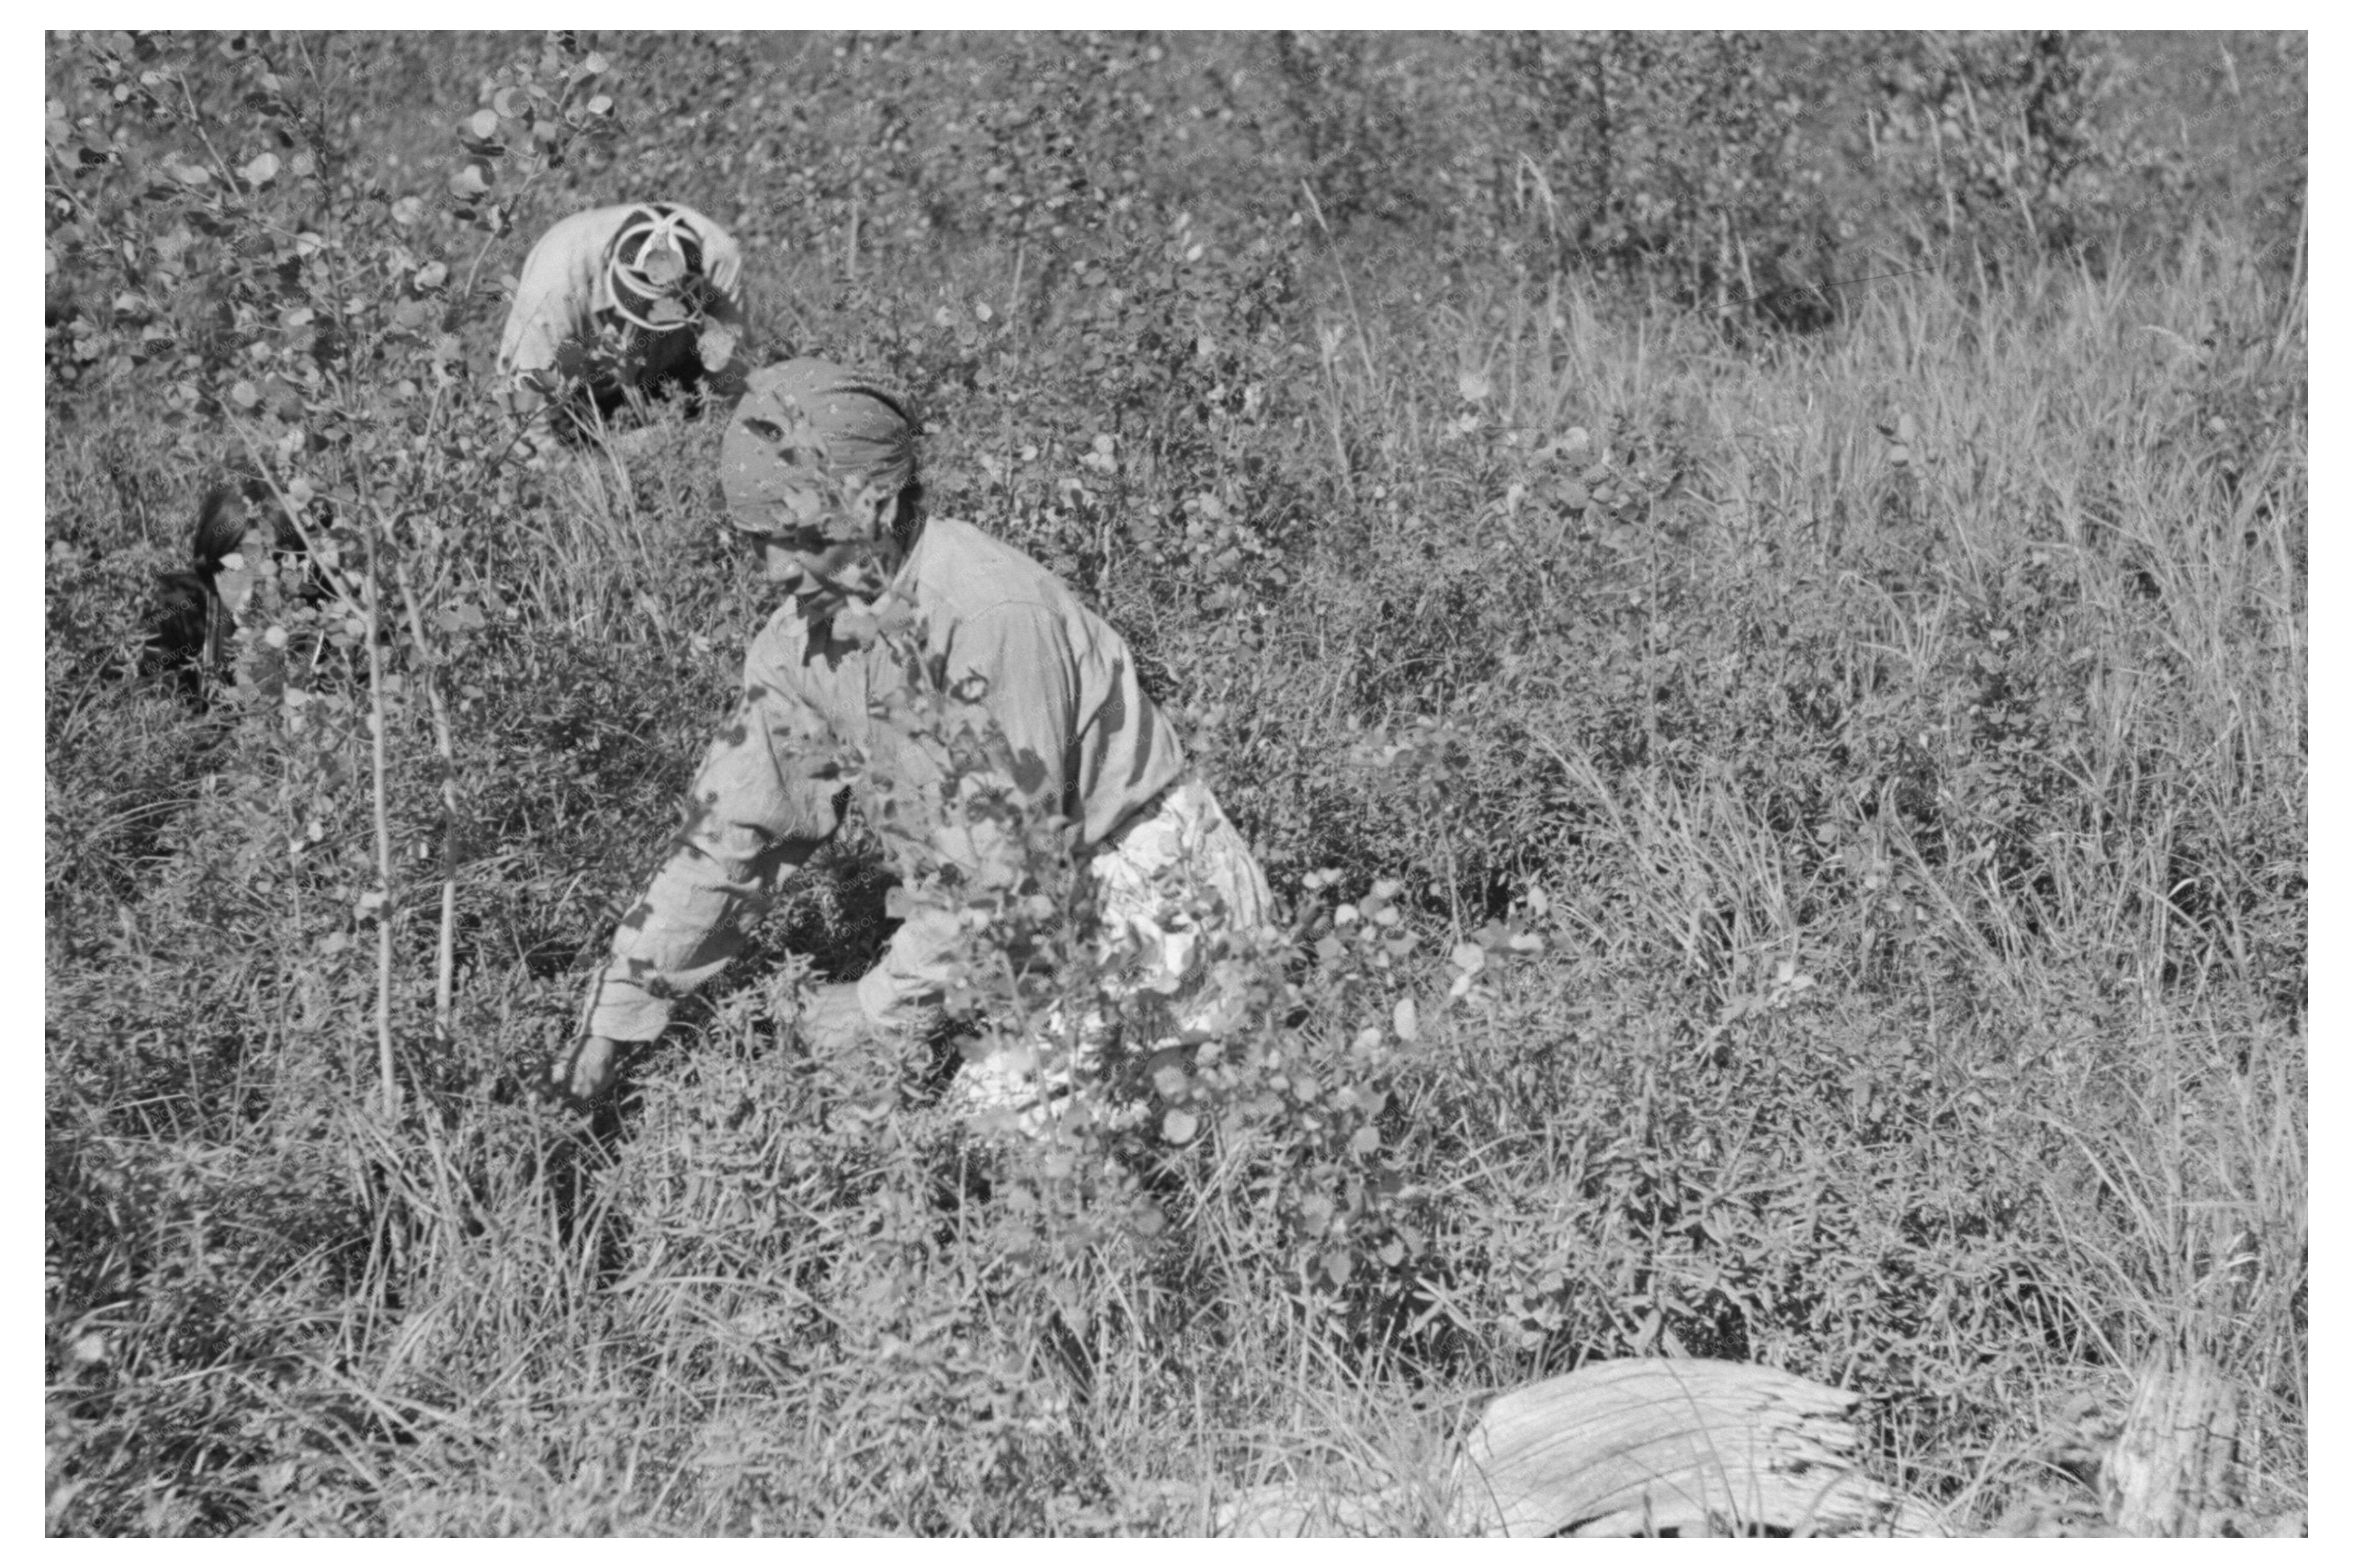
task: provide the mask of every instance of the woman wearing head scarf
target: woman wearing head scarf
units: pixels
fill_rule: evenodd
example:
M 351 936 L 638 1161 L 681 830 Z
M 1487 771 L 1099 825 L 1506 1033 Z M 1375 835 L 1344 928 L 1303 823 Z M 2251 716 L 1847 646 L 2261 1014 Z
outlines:
M 553 1086 L 583 1101 L 609 1089 L 626 1044 L 653 1039 L 667 1024 L 671 1001 L 713 977 L 742 947 L 741 920 L 839 828 L 848 773 L 888 795 L 867 814 L 961 865 L 950 879 L 966 889 L 1011 885 L 999 860 L 1024 853 L 1020 833 L 976 821 L 908 821 L 946 795 L 937 735 L 969 718 L 989 732 L 996 768 L 1023 803 L 1060 822 L 1093 889 L 1097 942 L 1138 962 L 1179 1027 L 1213 1027 L 1220 1006 L 1209 976 L 1212 928 L 1261 930 L 1271 907 L 1262 871 L 1187 759 L 1167 718 L 1142 689 L 1125 642 L 1043 566 L 967 522 L 926 515 L 917 475 L 917 427 L 893 395 L 835 364 L 803 358 L 757 373 L 722 444 L 721 479 L 732 521 L 789 595 L 748 649 L 740 706 L 710 749 L 691 792 L 690 820 L 643 900 L 619 925 L 611 959 L 590 989 L 581 1040 L 550 1067 Z M 855 984 L 824 987 L 800 1028 L 818 1049 L 913 1023 L 954 983 L 962 932 L 955 901 L 913 898 L 880 964 Z M 1033 1110 L 1069 1084 L 1045 1082 L 1010 1052 L 967 1068 L 962 1091 L 970 1108 Z M 928 735 L 892 720 L 915 709 L 932 715 Z M 903 628 L 897 639 L 868 636 L 879 614 Z
M 632 393 L 652 393 L 667 383 L 695 389 L 706 382 L 723 399 L 742 392 L 744 310 L 740 247 L 717 224 L 689 206 L 656 203 L 600 207 L 565 217 L 542 237 L 525 259 L 499 349 L 498 368 L 512 408 L 526 418 L 539 412 L 569 375 L 582 376 L 597 414 L 609 413 Z

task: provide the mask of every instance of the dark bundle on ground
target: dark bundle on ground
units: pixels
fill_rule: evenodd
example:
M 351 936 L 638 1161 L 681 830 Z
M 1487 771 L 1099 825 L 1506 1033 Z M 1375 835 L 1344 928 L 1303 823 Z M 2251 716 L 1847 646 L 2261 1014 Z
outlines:
M 186 695 L 201 702 L 227 664 L 235 616 L 221 594 L 219 581 L 227 558 L 241 549 L 249 531 L 259 528 L 271 536 L 273 552 L 281 556 L 301 551 L 301 538 L 266 484 L 259 479 L 248 478 L 214 486 L 203 500 L 194 536 L 190 566 L 161 572 L 138 666 L 143 675 L 173 677 Z

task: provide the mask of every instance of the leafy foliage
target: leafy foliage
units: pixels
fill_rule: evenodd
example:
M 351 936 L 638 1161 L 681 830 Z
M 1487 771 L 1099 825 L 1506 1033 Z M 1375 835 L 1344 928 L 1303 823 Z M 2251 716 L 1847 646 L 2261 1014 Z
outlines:
M 1889 1475 L 1976 1518 L 2049 1482 L 2041 1436 L 2071 1397 L 2111 1395 L 2157 1346 L 2207 1348 L 2242 1386 L 2254 1483 L 2285 1500 L 2304 1487 L 2307 495 L 2301 42 L 2052 36 L 942 36 L 427 38 L 60 34 L 47 53 L 45 637 L 48 1519 L 53 1532 L 1200 1531 L 1219 1488 L 1324 1465 L 1413 1468 L 1393 1415 L 1608 1354 L 1746 1355 L 1866 1391 Z M 923 409 L 933 505 L 987 525 L 1065 575 L 1119 628 L 1287 902 L 1286 928 L 1213 954 L 1240 1005 L 1215 1043 L 1186 1050 L 1092 942 L 1066 845 L 919 681 L 896 719 L 953 763 L 924 802 L 887 780 L 595 1127 L 561 1122 L 523 1092 L 647 874 L 765 604 L 713 523 L 714 422 L 661 405 L 552 460 L 526 457 L 483 374 L 520 247 L 565 210 L 654 195 L 694 203 L 744 242 L 759 342 L 880 367 Z M 257 539 L 230 700 L 202 712 L 124 671 L 153 570 L 184 563 L 195 497 L 233 469 L 282 499 L 304 548 L 281 561 Z M 954 1030 L 848 1060 L 812 1057 L 793 1032 L 798 986 L 871 962 L 892 886 L 973 915 Z M 1093 1016 L 1101 1089 L 1026 1144 L 976 1136 L 939 1104 L 955 1057 Z M 1018 877 L 974 886 L 893 814 L 921 805 L 1026 844 Z

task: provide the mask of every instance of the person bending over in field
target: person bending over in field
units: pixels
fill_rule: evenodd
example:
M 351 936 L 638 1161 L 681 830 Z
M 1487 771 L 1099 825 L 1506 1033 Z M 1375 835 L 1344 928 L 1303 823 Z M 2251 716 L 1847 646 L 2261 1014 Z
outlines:
M 596 208 L 563 219 L 540 238 L 524 261 L 497 356 L 501 381 L 515 414 L 529 420 L 547 415 L 560 436 L 577 434 L 635 396 L 659 395 L 675 387 L 698 395 L 705 387 L 724 401 L 741 394 L 745 313 L 740 247 L 716 223 L 688 206 L 658 203 Z
M 581 1038 L 548 1065 L 551 1087 L 582 1103 L 609 1090 L 627 1047 L 659 1035 L 676 997 L 714 977 L 744 944 L 739 921 L 839 829 L 847 790 L 831 759 L 853 754 L 870 816 L 903 825 L 948 775 L 933 739 L 958 719 L 991 734 L 1008 795 L 1064 822 L 1097 910 L 1096 951 L 1142 965 L 1141 987 L 1164 998 L 1176 1029 L 1211 1027 L 1226 1005 L 1210 965 L 1215 931 L 1263 930 L 1271 906 L 1262 871 L 1186 756 L 1168 719 L 1141 689 L 1128 646 L 1047 569 L 968 522 L 927 515 L 918 475 L 918 429 L 893 395 L 837 364 L 800 358 L 756 374 L 723 440 L 720 476 L 731 522 L 788 595 L 747 650 L 740 704 L 706 754 L 691 793 L 691 818 L 638 906 L 620 923 L 610 959 L 589 988 Z M 857 983 L 822 985 L 799 1019 L 801 1039 L 820 1053 L 923 1023 L 956 972 L 961 921 L 954 899 L 914 900 L 878 965 Z M 968 1112 L 1008 1111 L 1035 1126 L 1071 1081 L 1037 1071 L 1025 1047 L 967 1064 L 952 1092 Z M 964 887 L 1018 886 L 1018 868 L 991 858 L 1022 855 L 1021 835 L 924 823 L 912 830 L 965 860 Z M 892 722 L 919 688 L 944 705 L 931 737 Z M 871 791 L 909 784 L 878 805 Z M 898 646 L 872 632 L 895 623 Z

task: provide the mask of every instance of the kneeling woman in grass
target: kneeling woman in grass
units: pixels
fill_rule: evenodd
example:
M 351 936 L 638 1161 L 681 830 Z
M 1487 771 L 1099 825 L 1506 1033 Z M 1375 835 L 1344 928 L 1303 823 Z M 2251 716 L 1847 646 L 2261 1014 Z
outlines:
M 1168 719 L 1142 689 L 1125 642 L 1046 568 L 967 522 L 926 515 L 918 472 L 918 429 L 895 396 L 835 364 L 802 358 L 755 374 L 722 445 L 721 479 L 732 521 L 789 595 L 749 648 L 739 709 L 711 747 L 691 792 L 690 821 L 640 904 L 624 921 L 587 1002 L 583 1038 L 550 1067 L 554 1087 L 584 1102 L 611 1088 L 626 1044 L 653 1039 L 669 1021 L 670 1000 L 712 979 L 742 946 L 741 919 L 839 828 L 848 778 L 889 792 L 868 816 L 957 863 L 952 887 L 1017 887 L 1033 840 L 1003 821 L 926 821 L 947 796 L 944 733 L 987 731 L 1002 775 L 1025 808 L 1059 819 L 1092 887 L 1097 951 L 1165 1000 L 1174 1030 L 1212 1027 L 1227 1001 L 1211 983 L 1216 930 L 1262 930 L 1271 903 L 1261 870 L 1186 757 Z M 824 1050 L 917 1023 L 955 981 L 968 933 L 955 898 L 909 887 L 904 917 L 879 965 L 856 984 L 825 986 L 800 1024 L 804 1041 Z M 970 1109 L 1035 1116 L 1070 1085 L 1036 1070 L 1018 1046 L 967 1067 L 958 1096 Z
M 552 226 L 533 247 L 523 265 L 498 353 L 498 370 L 512 409 L 527 420 L 547 412 L 560 436 L 593 426 L 634 396 L 657 395 L 674 386 L 698 396 L 706 386 L 723 402 L 742 392 L 745 324 L 742 249 L 719 225 L 689 206 L 654 203 L 596 208 L 573 215 Z M 574 394 L 551 405 L 549 397 L 569 384 Z

